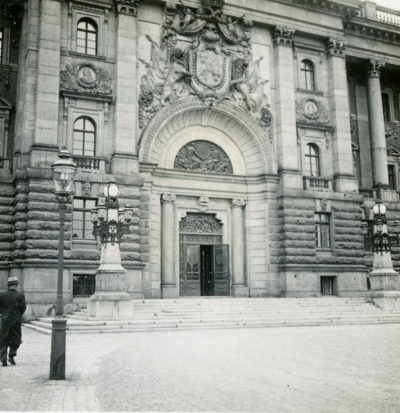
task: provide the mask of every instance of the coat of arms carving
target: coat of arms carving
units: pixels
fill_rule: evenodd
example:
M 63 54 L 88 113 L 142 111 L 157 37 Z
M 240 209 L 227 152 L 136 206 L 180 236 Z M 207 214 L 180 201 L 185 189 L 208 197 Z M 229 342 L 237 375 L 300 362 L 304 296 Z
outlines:
M 165 16 L 160 45 L 148 35 L 152 49 L 150 62 L 139 59 L 145 66 L 145 72 L 141 78 L 139 104 L 139 124 L 141 129 L 145 128 L 156 112 L 165 106 L 190 95 L 196 95 L 207 105 L 213 105 L 223 100 L 227 100 L 251 113 L 262 127 L 270 127 L 272 118 L 269 103 L 264 87 L 267 80 L 260 77 L 260 58 L 254 59 L 252 54 L 250 33 L 252 24 L 245 16 L 239 18 L 225 15 L 222 10 L 224 0 L 202 0 L 202 7 L 196 10 L 186 6 L 181 2 L 177 4 L 166 3 Z

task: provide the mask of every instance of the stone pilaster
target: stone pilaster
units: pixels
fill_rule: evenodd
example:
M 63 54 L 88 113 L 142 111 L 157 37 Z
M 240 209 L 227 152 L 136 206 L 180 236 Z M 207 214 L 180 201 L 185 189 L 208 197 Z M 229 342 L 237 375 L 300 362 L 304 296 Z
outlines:
M 174 211 L 175 195 L 171 194 L 163 194 L 161 197 L 162 208 L 161 249 L 161 279 L 162 297 L 165 298 L 176 297 L 178 293 L 176 286 L 174 267 L 175 256 L 174 241 L 175 215 Z
M 246 284 L 246 279 L 244 261 L 244 222 L 243 209 L 246 203 L 244 199 L 233 199 L 231 204 L 232 212 L 232 285 L 234 296 L 248 296 L 248 290 Z
M 112 173 L 127 175 L 138 172 L 138 159 L 136 155 L 137 139 L 137 98 L 138 94 L 137 89 L 137 14 L 138 0 L 116 0 L 115 3 L 118 13 L 116 35 L 116 60 L 115 93 L 116 97 L 115 108 L 115 115 L 114 152 L 112 156 Z
M 292 42 L 293 42 L 294 30 L 282 27 L 275 27 L 273 34 L 274 47 L 275 77 L 276 91 L 275 95 L 276 125 L 276 130 L 278 146 L 278 164 L 283 186 L 290 188 L 302 188 L 302 183 L 298 156 L 297 141 L 296 118 L 295 91 L 294 68 Z
M 348 91 L 346 71 L 345 50 L 345 41 L 341 39 L 329 39 L 327 48 L 328 62 L 329 95 L 332 109 L 331 116 L 332 116 L 333 136 L 332 144 L 333 154 L 334 186 L 336 191 L 341 192 L 353 192 L 358 190 L 357 182 L 354 175 L 351 141 L 350 111 L 348 101 Z
M 39 8 L 39 35 L 37 69 L 35 123 L 30 165 L 44 167 L 49 165 L 57 158 L 58 146 L 58 122 L 59 90 L 60 65 L 61 23 L 61 2 L 53 0 L 41 0 Z
M 385 63 L 381 61 L 371 60 L 369 65 L 368 78 L 368 104 L 369 114 L 370 134 L 372 154 L 373 182 L 374 187 L 381 188 L 388 188 L 387 152 L 385 136 L 385 128 L 382 103 L 380 80 L 380 70 L 384 65 Z

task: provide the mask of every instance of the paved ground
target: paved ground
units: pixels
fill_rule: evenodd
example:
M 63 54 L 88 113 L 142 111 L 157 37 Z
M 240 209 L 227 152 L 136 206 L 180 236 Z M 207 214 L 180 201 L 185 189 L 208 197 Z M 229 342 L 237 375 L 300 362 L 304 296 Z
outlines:
M 160 332 L 154 333 L 129 333 L 69 335 L 67 342 L 67 381 L 48 381 L 50 346 L 50 337 L 24 328 L 22 344 L 16 366 L 0 367 L 0 410 L 25 411 L 86 411 L 90 410 L 127 411 L 254 411 L 283 413 L 288 412 L 315 413 L 400 412 L 400 325 L 375 325 L 371 326 L 344 326 Z

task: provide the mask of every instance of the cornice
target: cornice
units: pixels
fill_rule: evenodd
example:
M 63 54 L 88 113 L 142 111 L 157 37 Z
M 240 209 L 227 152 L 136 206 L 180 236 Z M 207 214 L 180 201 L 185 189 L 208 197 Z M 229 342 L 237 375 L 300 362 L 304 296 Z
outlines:
M 344 27 L 345 33 L 351 33 L 355 34 L 359 36 L 392 43 L 400 43 L 400 27 L 379 22 L 365 19 L 358 18 L 354 18 L 350 21 L 345 22 Z

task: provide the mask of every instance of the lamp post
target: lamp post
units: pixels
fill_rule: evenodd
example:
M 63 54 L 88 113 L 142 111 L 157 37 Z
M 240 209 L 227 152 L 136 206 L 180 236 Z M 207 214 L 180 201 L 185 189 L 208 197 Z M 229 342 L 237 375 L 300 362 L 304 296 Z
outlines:
M 129 223 L 131 222 L 133 214 L 133 209 L 128 205 L 124 208 L 120 208 L 118 200 L 119 190 L 114 178 L 111 178 L 104 189 L 105 200 L 105 204 L 100 204 L 91 211 L 91 220 L 93 224 L 93 234 L 97 239 L 99 238 L 103 247 L 107 249 L 107 244 L 114 246 L 116 242 L 119 244 L 123 235 L 129 233 Z
M 59 204 L 59 214 L 60 218 L 59 235 L 58 264 L 56 311 L 56 316 L 52 321 L 51 357 L 50 360 L 50 374 L 49 378 L 55 380 L 65 380 L 65 360 L 66 338 L 66 320 L 63 316 L 63 283 L 64 239 L 64 226 L 66 205 L 74 191 L 74 179 L 77 171 L 77 167 L 73 162 L 70 154 L 66 149 L 62 149 L 59 153 L 59 159 L 53 163 L 51 167 L 53 176 L 56 197 Z
M 126 271 L 121 264 L 121 258 L 119 245 L 123 235 L 129 233 L 129 225 L 132 219 L 133 211 L 131 207 L 120 208 L 118 199 L 119 191 L 114 179 L 110 179 L 104 190 L 105 200 L 105 204 L 100 204 L 91 211 L 91 220 L 93 224 L 93 234 L 101 243 L 101 250 L 100 265 L 96 272 L 96 291 L 90 298 L 88 304 L 89 314 L 98 318 L 126 318 L 131 319 L 133 316 L 133 304 L 127 291 L 126 275 Z

